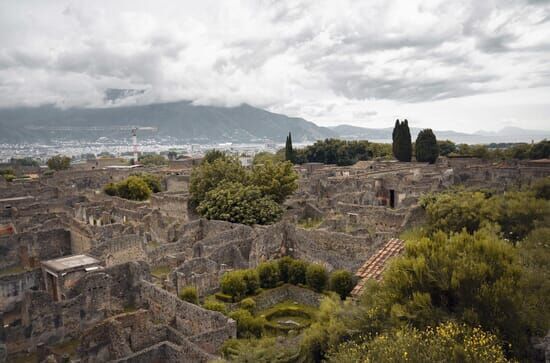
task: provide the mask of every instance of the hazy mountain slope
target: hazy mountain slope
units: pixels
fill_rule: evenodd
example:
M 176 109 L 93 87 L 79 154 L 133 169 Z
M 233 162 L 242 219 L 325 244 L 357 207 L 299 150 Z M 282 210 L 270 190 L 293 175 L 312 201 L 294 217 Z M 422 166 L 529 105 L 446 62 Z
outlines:
M 61 109 L 51 106 L 44 106 L 33 108 L 0 109 L 0 142 L 47 142 L 53 139 L 80 140 L 94 140 L 100 137 L 119 138 L 128 138 L 128 130 L 117 130 L 131 126 L 150 126 L 159 128 L 154 138 L 171 138 L 175 140 L 187 142 L 249 142 L 268 139 L 280 142 L 284 140 L 289 131 L 293 133 L 293 138 L 296 142 L 337 136 L 332 130 L 318 126 L 301 118 L 293 118 L 273 113 L 247 105 L 232 107 L 196 106 L 187 101 L 137 106 L 127 106 L 112 108 L 79 108 Z
M 539 141 L 546 138 L 550 138 L 550 131 L 534 130 L 529 130 L 513 127 L 508 127 L 496 132 L 479 131 L 472 134 L 457 132 L 456 131 L 434 130 L 436 137 L 440 140 L 448 139 L 458 143 L 468 143 L 472 144 L 483 143 L 514 142 L 524 142 Z M 366 128 L 348 125 L 340 125 L 329 128 L 337 133 L 340 138 L 349 139 L 383 140 L 387 140 L 391 141 L 392 135 L 393 127 L 383 128 Z M 414 140 L 421 129 L 412 127 L 411 130 L 411 135 Z

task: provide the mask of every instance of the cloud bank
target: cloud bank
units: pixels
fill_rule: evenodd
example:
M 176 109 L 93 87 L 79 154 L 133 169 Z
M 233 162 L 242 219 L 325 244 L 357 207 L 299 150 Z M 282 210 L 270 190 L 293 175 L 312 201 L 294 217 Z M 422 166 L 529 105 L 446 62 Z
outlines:
M 528 126 L 544 128 L 550 118 L 550 1 L 413 1 L 346 1 L 319 0 L 315 1 L 138 1 L 6 1 L 0 2 L 0 107 L 53 103 L 61 107 L 94 106 L 191 100 L 198 104 L 235 105 L 247 103 L 274 111 L 304 117 L 323 124 L 345 122 L 368 126 L 381 122 L 390 124 L 393 117 L 404 115 L 430 126 L 436 119 L 449 128 L 470 129 L 486 120 L 488 128 L 494 128 L 493 122 L 514 124 L 527 121 Z M 131 90 L 119 98 L 106 97 L 106 90 Z M 465 113 L 464 102 L 472 109 Z

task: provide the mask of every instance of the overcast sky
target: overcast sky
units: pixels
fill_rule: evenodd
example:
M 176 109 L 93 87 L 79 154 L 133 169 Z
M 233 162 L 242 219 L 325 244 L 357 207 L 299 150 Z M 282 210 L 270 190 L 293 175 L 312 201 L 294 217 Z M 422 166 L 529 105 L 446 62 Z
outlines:
M 495 130 L 507 126 L 550 130 L 550 0 L 505 1 L 477 0 L 467 1 L 362 0 L 264 1 L 199 0 L 185 1 L 53 1 L 1 0 L 0 5 L 0 107 L 54 103 L 61 107 L 105 105 L 105 90 L 110 88 L 145 89 L 145 93 L 124 99 L 118 103 L 147 103 L 187 99 L 199 104 L 236 105 L 244 102 L 276 112 L 302 117 L 322 125 L 345 123 L 368 127 L 389 127 L 397 117 L 407 117 L 413 126 L 464 131 Z

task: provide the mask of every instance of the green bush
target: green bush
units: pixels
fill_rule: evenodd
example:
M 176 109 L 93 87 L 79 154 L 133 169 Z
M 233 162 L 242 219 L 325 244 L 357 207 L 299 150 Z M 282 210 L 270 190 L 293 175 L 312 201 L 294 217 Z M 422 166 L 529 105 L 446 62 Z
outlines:
M 249 295 L 255 294 L 257 290 L 260 286 L 260 282 L 258 272 L 254 269 L 245 269 L 247 270 L 242 270 L 242 276 L 244 283 L 245 281 L 246 289 L 246 294 Z
M 308 267 L 308 263 L 304 261 L 300 260 L 293 260 L 289 266 L 288 275 L 288 282 L 295 285 L 304 284 L 306 283 L 306 272 Z
M 269 224 L 278 220 L 282 214 L 282 210 L 280 206 L 270 198 L 263 195 L 261 190 L 255 186 L 246 186 L 239 182 L 226 182 L 207 192 L 197 208 L 197 212 L 204 217 L 210 219 L 223 220 L 235 223 L 240 223 L 249 225 L 260 224 Z
M 210 300 L 206 300 L 202 306 L 204 308 L 208 310 L 215 311 L 225 314 L 226 314 L 227 310 L 225 304 L 222 303 L 211 299 Z
M 293 263 L 294 259 L 288 256 L 286 256 L 277 260 L 278 268 L 279 268 L 280 280 L 285 283 L 289 283 L 289 277 L 290 267 Z
M 260 317 L 255 317 L 248 311 L 243 309 L 239 309 L 230 313 L 229 312 L 229 317 L 233 319 L 237 322 L 237 336 L 240 338 L 261 337 L 264 330 L 265 319 Z
M 146 200 L 151 196 L 152 191 L 146 179 L 142 176 L 132 175 L 127 178 L 117 183 L 111 183 L 107 184 L 104 188 L 105 193 L 111 196 L 118 196 L 125 199 L 140 201 Z M 154 179 L 149 179 L 147 180 L 151 181 Z
M 197 305 L 199 304 L 198 295 L 197 289 L 193 286 L 189 286 L 182 289 L 181 288 L 180 295 L 179 295 L 181 300 Z
M 538 180 L 533 184 L 532 189 L 534 193 L 536 198 L 548 200 L 550 200 L 550 177 L 546 177 Z
M 54 170 L 65 170 L 69 168 L 70 166 L 71 158 L 61 155 L 58 155 L 51 157 L 47 162 L 49 169 Z
M 347 297 L 354 287 L 353 278 L 352 274 L 348 271 L 344 270 L 336 270 L 331 273 L 329 285 L 331 290 L 336 292 L 340 297 L 343 301 Z
M 11 182 L 16 178 L 15 175 L 9 174 L 5 174 L 3 175 L 4 179 L 8 182 Z
M 256 303 L 254 299 L 250 298 L 246 298 L 242 300 L 239 305 L 241 309 L 243 309 L 253 313 L 254 310 L 256 306 Z
M 220 287 L 222 292 L 231 296 L 233 302 L 237 301 L 246 296 L 247 290 L 247 285 L 244 279 L 244 274 L 242 270 L 233 271 L 227 272 L 222 276 L 220 283 Z
M 336 363 L 349 362 L 409 362 L 414 363 L 437 362 L 462 363 L 504 363 L 508 362 L 497 337 L 478 328 L 472 328 L 466 325 L 453 322 L 448 322 L 438 326 L 434 329 L 430 328 L 421 331 L 408 328 L 403 328 L 379 335 L 371 341 L 365 338 L 340 345 L 328 355 L 327 361 Z
M 318 292 L 322 292 L 326 288 L 328 280 L 328 275 L 326 269 L 322 266 L 318 264 L 312 264 L 307 267 L 306 274 L 306 282 L 309 287 Z
M 257 268 L 258 273 L 260 281 L 260 286 L 263 288 L 272 288 L 276 286 L 280 279 L 279 268 L 277 262 L 272 261 L 268 262 L 262 262 Z

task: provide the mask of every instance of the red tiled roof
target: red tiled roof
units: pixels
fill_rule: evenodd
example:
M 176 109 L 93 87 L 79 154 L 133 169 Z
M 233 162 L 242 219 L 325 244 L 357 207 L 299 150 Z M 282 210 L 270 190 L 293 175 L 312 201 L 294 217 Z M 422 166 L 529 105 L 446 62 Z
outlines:
M 385 245 L 366 261 L 356 274 L 361 279 L 359 281 L 351 293 L 351 295 L 356 297 L 362 294 L 364 286 L 369 279 L 373 279 L 377 281 L 381 279 L 382 274 L 386 267 L 388 260 L 393 257 L 400 255 L 404 249 L 404 241 L 396 238 L 391 238 Z

